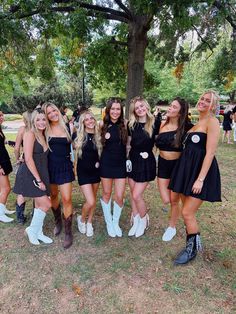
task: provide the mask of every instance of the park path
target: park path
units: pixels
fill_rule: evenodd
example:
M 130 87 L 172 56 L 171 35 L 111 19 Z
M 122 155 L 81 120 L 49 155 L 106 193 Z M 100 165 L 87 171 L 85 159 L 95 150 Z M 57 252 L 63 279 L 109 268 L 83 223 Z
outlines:
M 7 121 L 6 120 L 3 124 L 4 129 L 4 133 L 16 133 L 20 127 L 24 125 L 23 120 L 19 119 L 21 120 Z

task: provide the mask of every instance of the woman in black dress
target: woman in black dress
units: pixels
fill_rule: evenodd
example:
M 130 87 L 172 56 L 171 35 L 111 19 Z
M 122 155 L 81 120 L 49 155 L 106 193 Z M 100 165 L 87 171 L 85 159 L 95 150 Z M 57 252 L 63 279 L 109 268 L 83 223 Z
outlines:
M 232 122 L 233 113 L 231 109 L 231 105 L 228 105 L 225 110 L 223 116 L 223 124 L 222 122 L 223 129 L 223 133 L 222 142 L 224 142 L 226 137 L 227 140 L 227 143 L 230 144 L 234 144 L 231 141 L 231 136 L 232 126 L 233 120 Z
M 96 207 L 96 198 L 100 180 L 99 159 L 102 149 L 100 131 L 99 133 L 96 120 L 92 112 L 86 111 L 81 114 L 79 122 L 79 126 L 75 143 L 77 159 L 77 171 L 78 181 L 81 189 L 86 201 L 83 205 L 82 210 L 82 215 L 77 217 L 78 224 L 78 228 L 81 234 L 85 234 L 89 237 L 93 236 L 93 229 L 92 222 L 94 211 Z
M 72 139 L 69 131 L 58 108 L 53 103 L 45 103 L 43 106 L 45 113 L 49 123 L 49 127 L 46 133 L 46 135 L 49 147 L 48 162 L 48 166 L 50 182 L 50 193 L 52 204 L 52 209 L 55 219 L 55 223 L 54 234 L 55 236 L 59 235 L 62 229 L 62 220 L 60 203 L 59 198 L 59 192 L 60 190 L 63 208 L 64 218 L 65 235 L 63 247 L 66 249 L 70 247 L 73 241 L 72 230 L 72 219 L 73 215 L 72 200 L 72 182 L 74 179 L 73 165 L 70 154 L 71 152 L 71 145 Z
M 14 193 L 22 195 L 24 197 L 30 197 L 34 199 L 35 209 L 34 207 L 34 212 L 30 226 L 25 230 L 31 244 L 38 245 L 42 242 L 48 244 L 53 243 L 52 239 L 44 235 L 42 229 L 45 216 L 51 205 L 51 202 L 49 198 L 50 193 L 49 188 L 49 177 L 47 163 L 48 147 L 44 133 L 47 126 L 47 121 L 44 112 L 41 109 L 33 111 L 31 121 L 31 130 L 24 133 L 23 139 L 24 143 L 24 161 L 20 166 L 17 173 L 14 189 L 13 188 Z
M 14 219 L 7 216 L 6 214 L 10 214 L 16 212 L 7 210 L 6 205 L 7 199 L 11 189 L 8 175 L 10 174 L 12 170 L 12 166 L 11 164 L 9 155 L 5 147 L 5 137 L 2 131 L 2 130 L 1 126 L 4 120 L 4 115 L 2 111 L 0 111 L 0 221 L 3 222 L 10 222 L 14 220 Z
M 101 203 L 106 224 L 108 235 L 112 237 L 122 237 L 122 231 L 119 226 L 119 222 L 123 206 L 123 201 L 125 189 L 126 177 L 126 152 L 127 132 L 125 124 L 122 105 L 120 99 L 116 98 L 112 98 L 108 100 L 106 107 L 105 115 L 101 124 L 101 140 L 103 148 L 100 161 L 100 173 L 102 185 L 102 194 Z M 113 216 L 111 212 L 111 198 L 113 181 L 114 183 L 114 192 L 113 201 L 114 199 Z
M 166 120 L 161 123 L 159 131 L 157 129 L 157 135 L 155 138 L 156 147 L 159 148 L 158 166 L 157 177 L 157 182 L 161 198 L 165 208 L 170 202 L 171 206 L 171 216 L 169 221 L 169 225 L 162 237 L 162 241 L 170 241 L 176 234 L 176 225 L 180 212 L 179 204 L 180 198 L 178 193 L 172 192 L 168 189 L 169 181 L 170 183 L 171 174 L 177 161 L 180 156 L 183 149 L 182 142 L 184 134 L 194 125 L 188 122 L 188 103 L 183 99 L 178 97 L 173 100 L 168 109 L 166 115 Z
M 152 150 L 153 150 L 154 142 L 153 132 L 154 128 L 154 118 L 150 111 L 150 107 L 146 100 L 141 97 L 135 97 L 130 104 L 130 119 L 128 125 L 128 135 L 127 152 L 132 164 L 132 171 L 128 172 L 130 191 L 131 189 L 131 200 L 133 221 L 133 225 L 128 234 L 130 236 L 139 237 L 143 235 L 149 223 L 149 218 L 147 212 L 147 208 L 143 196 L 145 190 L 149 182 L 154 180 L 156 176 L 156 160 Z
M 206 91 L 200 98 L 197 104 L 197 108 L 199 113 L 199 122 L 188 131 L 183 142 L 184 149 L 172 173 L 169 188 L 176 193 L 181 193 L 183 202 L 182 215 L 185 223 L 187 235 L 186 248 L 180 252 L 175 260 L 175 264 L 185 264 L 196 257 L 198 251 L 201 247 L 199 229 L 196 218 L 196 213 L 203 201 L 216 202 L 221 201 L 221 186 L 219 170 L 217 162 L 214 156 L 217 148 L 220 132 L 219 122 L 214 114 L 219 101 L 218 95 L 213 91 Z

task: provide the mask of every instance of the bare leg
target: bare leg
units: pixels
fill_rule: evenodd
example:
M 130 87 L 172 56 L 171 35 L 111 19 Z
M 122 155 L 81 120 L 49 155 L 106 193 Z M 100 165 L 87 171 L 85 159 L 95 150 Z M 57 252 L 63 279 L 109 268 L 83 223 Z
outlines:
M 141 182 L 135 182 L 135 183 L 132 195 L 134 201 L 137 209 L 141 218 L 145 216 L 147 212 L 147 208 L 143 197 L 143 194 L 145 190 L 148 185 L 148 182 L 144 182 L 140 183 Z
M 72 215 L 73 211 L 72 204 L 72 183 L 65 183 L 67 184 L 60 185 L 59 188 L 61 195 L 61 197 L 63 208 L 65 218 L 67 218 Z
M 101 178 L 102 188 L 102 200 L 106 203 L 108 203 L 111 197 L 112 191 L 112 189 L 113 179 L 107 178 Z

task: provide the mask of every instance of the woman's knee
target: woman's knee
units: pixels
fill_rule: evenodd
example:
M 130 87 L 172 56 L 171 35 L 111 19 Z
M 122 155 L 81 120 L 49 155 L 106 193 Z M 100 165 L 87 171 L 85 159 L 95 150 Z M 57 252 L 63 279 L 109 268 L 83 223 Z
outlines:
M 132 197 L 134 201 L 134 202 L 138 202 L 143 200 L 143 198 L 142 194 L 134 192 L 133 191 Z

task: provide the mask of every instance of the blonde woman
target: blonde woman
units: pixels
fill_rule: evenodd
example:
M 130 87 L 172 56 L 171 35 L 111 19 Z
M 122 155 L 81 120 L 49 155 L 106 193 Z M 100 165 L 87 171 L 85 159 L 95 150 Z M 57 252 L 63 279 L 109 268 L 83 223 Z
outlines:
M 86 111 L 81 114 L 79 122 L 79 126 L 75 143 L 77 159 L 77 171 L 78 181 L 83 194 L 85 198 L 85 202 L 82 208 L 82 215 L 77 217 L 78 224 L 78 228 L 80 233 L 85 234 L 89 237 L 93 236 L 94 233 L 92 223 L 93 216 L 96 205 L 96 198 L 100 180 L 99 159 L 102 150 L 101 139 L 96 120 L 92 112 Z
M 19 128 L 16 139 L 15 143 L 14 152 L 16 160 L 16 164 L 19 166 L 23 161 L 24 163 L 23 152 L 23 139 L 24 133 L 29 131 L 31 128 L 31 124 L 30 122 L 31 118 L 31 114 L 27 111 L 22 114 L 24 125 Z M 16 206 L 16 212 L 17 222 L 20 224 L 24 224 L 26 220 L 26 217 L 24 216 L 25 204 L 25 200 L 23 196 L 24 195 L 17 195 Z
M 72 219 L 73 215 L 72 200 L 72 182 L 74 179 L 73 165 L 70 156 L 72 139 L 69 131 L 58 108 L 53 103 L 46 103 L 42 105 L 49 123 L 49 127 L 46 136 L 49 145 L 48 164 L 50 183 L 50 193 L 52 205 L 52 209 L 55 219 L 55 223 L 54 234 L 55 236 L 59 235 L 62 229 L 62 220 L 60 203 L 59 198 L 59 190 L 60 192 L 64 215 L 65 237 L 63 247 L 66 249 L 70 247 L 73 241 L 72 230 Z
M 5 135 L 3 134 L 1 126 L 4 120 L 4 115 L 2 111 L 0 111 L 0 221 L 5 223 L 13 221 L 13 218 L 8 217 L 6 214 L 11 214 L 15 212 L 7 210 L 6 205 L 7 199 L 11 189 L 8 175 L 10 174 L 12 170 L 12 166 L 10 160 L 10 158 L 5 146 Z
M 182 194 L 181 198 L 183 203 L 182 214 L 186 228 L 187 236 L 186 243 L 186 247 L 180 252 L 175 260 L 175 264 L 185 264 L 195 258 L 199 249 L 201 249 L 200 236 L 199 229 L 196 218 L 196 214 L 203 201 L 216 202 L 221 201 L 221 186 L 219 168 L 215 156 L 216 151 L 220 134 L 220 128 L 218 119 L 213 115 L 219 102 L 219 96 L 213 91 L 206 91 L 200 98 L 197 104 L 197 108 L 199 113 L 199 118 L 198 123 L 191 128 L 187 133 L 183 142 L 184 149 L 172 173 L 169 187 L 172 191 Z
M 133 225 L 128 234 L 130 236 L 139 237 L 143 235 L 148 225 L 149 218 L 147 212 L 147 208 L 143 196 L 145 190 L 149 182 L 154 180 L 156 176 L 156 160 L 152 151 L 154 144 L 153 127 L 154 129 L 154 118 L 150 111 L 150 107 L 147 101 L 141 97 L 135 97 L 130 104 L 130 119 L 128 125 L 128 147 L 127 152 L 132 164 L 132 171 L 128 173 L 130 190 L 131 190 L 131 200 L 133 221 Z
M 30 197 L 34 199 L 35 206 L 32 220 L 30 226 L 25 230 L 31 244 L 35 245 L 39 245 L 41 240 L 44 243 L 49 244 L 53 242 L 52 239 L 44 235 L 42 230 L 45 216 L 51 205 L 51 202 L 48 196 L 50 195 L 49 187 L 48 160 L 47 162 L 48 148 L 45 136 L 45 130 L 47 126 L 47 121 L 44 113 L 41 109 L 33 111 L 31 121 L 32 128 L 24 134 L 23 138 L 24 144 L 24 161 L 20 166 L 16 176 L 15 186 L 14 186 L 13 192 L 24 197 Z

